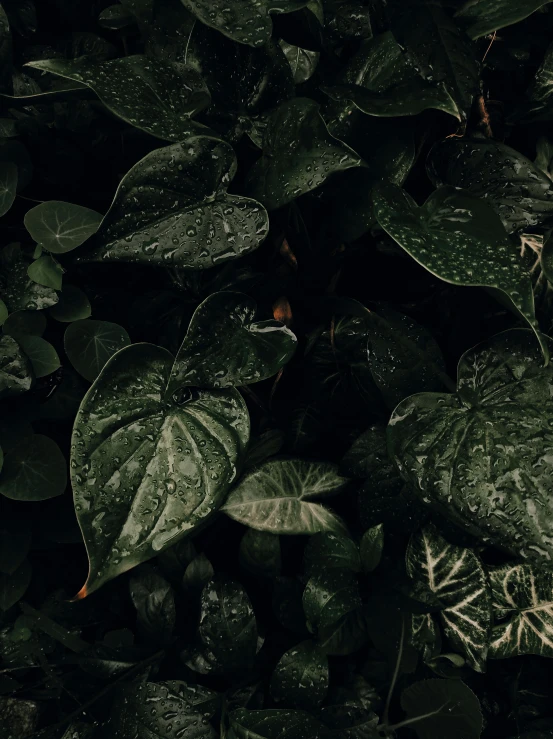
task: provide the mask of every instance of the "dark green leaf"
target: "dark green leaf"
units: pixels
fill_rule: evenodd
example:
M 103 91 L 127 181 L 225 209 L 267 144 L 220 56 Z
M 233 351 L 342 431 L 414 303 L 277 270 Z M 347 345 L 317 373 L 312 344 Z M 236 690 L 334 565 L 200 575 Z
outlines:
M 228 734 L 228 739 L 307 739 L 329 739 L 333 736 L 327 728 L 317 719 L 305 711 L 282 709 L 271 709 L 252 711 L 237 709 L 230 714 L 230 730 Z
M 292 71 L 294 82 L 300 84 L 307 81 L 314 73 L 318 63 L 320 54 L 316 51 L 311 51 L 288 43 L 282 39 L 279 42 Z
M 4 216 L 10 209 L 15 199 L 17 186 L 18 174 L 17 165 L 12 162 L 0 162 L 0 217 Z
M 101 214 L 81 206 L 54 200 L 37 205 L 26 213 L 24 221 L 26 229 L 34 240 L 46 250 L 55 254 L 60 254 L 68 252 L 80 246 L 96 232 L 102 220 Z
M 62 282 L 63 270 L 58 262 L 54 258 L 49 255 L 44 255 L 33 261 L 28 267 L 27 272 L 29 278 L 38 284 L 44 286 L 57 290 L 61 290 L 62 286 Z
M 0 337 L 0 398 L 4 398 L 12 395 L 17 395 L 25 392 L 30 389 L 34 377 L 31 363 L 18 344 L 11 336 L 4 335 Z
M 46 436 L 36 434 L 26 437 L 15 445 L 5 456 L 3 467 L 0 476 L 0 495 L 19 501 L 37 501 L 49 499 L 63 494 L 67 484 L 67 466 L 66 461 L 58 446 L 53 440 Z
M 137 611 L 137 625 L 140 631 L 149 641 L 162 645 L 169 643 L 176 623 L 176 612 L 173 588 L 164 578 L 148 565 L 144 565 L 130 578 L 129 585 L 131 598 Z
M 254 529 L 248 529 L 242 538 L 240 544 L 239 554 L 240 564 L 248 571 L 255 575 L 272 578 L 280 575 L 281 567 L 281 550 L 279 537 L 273 534 L 263 531 L 258 531 Z
M 490 34 L 500 29 L 518 22 L 524 19 L 543 6 L 548 4 L 551 0 L 466 0 L 461 8 L 457 11 L 456 16 L 466 26 L 468 35 L 474 39 Z
M 338 534 L 325 532 L 316 534 L 310 538 L 304 553 L 304 570 L 307 575 L 312 576 L 321 571 L 338 570 L 343 569 L 358 573 L 361 569 L 359 549 L 353 540 L 346 536 Z
M 2 249 L 0 253 L 0 290 L 2 297 L 10 312 L 21 310 L 42 310 L 52 306 L 57 303 L 58 299 L 57 293 L 53 289 L 39 285 L 29 278 L 27 272 L 30 261 L 25 258 L 18 244 L 10 244 Z
M 13 337 L 17 340 L 19 337 L 29 335 L 42 336 L 47 326 L 47 320 L 45 314 L 41 311 L 33 311 L 19 310 L 10 314 L 3 326 L 3 333 Z
M 48 310 L 48 314 L 56 320 L 64 323 L 68 323 L 89 318 L 91 314 L 91 306 L 87 296 L 80 288 L 72 285 L 64 285 L 60 294 L 58 303 Z
M 187 566 L 182 579 L 182 583 L 185 588 L 200 590 L 213 578 L 214 574 L 213 566 L 203 553 L 194 558 Z
M 32 366 L 33 372 L 36 378 L 41 378 L 51 374 L 57 370 L 61 365 L 58 355 L 53 345 L 39 336 L 29 334 L 17 336 L 17 341 L 30 361 Z
M 112 30 L 119 30 L 132 24 L 134 20 L 134 16 L 122 5 L 115 4 L 104 9 L 100 14 L 98 18 L 99 24 L 103 27 Z
M 3 300 L 0 299 L 0 326 L 3 326 L 8 316 L 8 310 Z
M 271 460 L 246 473 L 228 497 L 222 509 L 228 516 L 252 528 L 275 534 L 311 534 L 323 531 L 345 532 L 344 525 L 340 518 L 328 508 L 312 500 L 340 493 L 349 481 L 339 475 L 336 467 L 331 464 L 292 459 L 288 460 Z
M 328 660 L 321 648 L 311 641 L 304 641 L 289 650 L 282 656 L 274 670 L 271 679 L 270 688 L 271 694 L 275 701 L 282 702 L 294 707 L 306 710 L 312 710 L 318 708 L 324 699 L 328 690 L 329 678 Z
M 360 554 L 362 567 L 365 572 L 372 572 L 378 565 L 381 559 L 384 542 L 384 535 L 383 524 L 368 529 L 364 534 L 360 543 Z
M 124 328 L 111 322 L 88 319 L 72 322 L 67 328 L 64 335 L 64 345 L 65 351 L 73 367 L 88 381 L 93 382 L 107 362 L 117 351 L 130 344 L 130 339 Z
M 32 567 L 26 559 L 13 573 L 8 574 L 0 573 L 0 611 L 6 611 L 18 602 L 22 598 L 29 586 L 32 574 Z
M 312 576 L 307 584 L 303 596 L 303 606 L 308 623 L 313 631 L 326 628 L 334 625 L 347 614 L 357 610 L 361 604 L 360 596 L 358 590 L 356 577 L 353 573 L 342 570 L 331 570 L 327 572 L 322 571 Z

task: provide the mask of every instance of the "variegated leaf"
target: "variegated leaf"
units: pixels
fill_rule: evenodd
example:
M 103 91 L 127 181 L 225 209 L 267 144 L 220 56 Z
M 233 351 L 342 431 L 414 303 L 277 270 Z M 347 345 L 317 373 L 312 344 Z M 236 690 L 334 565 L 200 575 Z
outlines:
M 491 621 L 491 602 L 488 582 L 480 560 L 472 550 L 451 544 L 444 539 L 433 525 L 429 525 L 412 535 L 408 548 L 406 560 L 407 572 L 412 579 L 421 581 L 430 589 L 443 605 L 438 614 L 445 634 L 454 646 L 463 652 L 469 665 L 477 671 L 483 672 L 487 654 Z
M 530 564 L 508 565 L 489 571 L 492 593 L 492 603 L 495 621 L 492 633 L 489 656 L 497 659 L 529 654 L 553 657 L 553 572 Z

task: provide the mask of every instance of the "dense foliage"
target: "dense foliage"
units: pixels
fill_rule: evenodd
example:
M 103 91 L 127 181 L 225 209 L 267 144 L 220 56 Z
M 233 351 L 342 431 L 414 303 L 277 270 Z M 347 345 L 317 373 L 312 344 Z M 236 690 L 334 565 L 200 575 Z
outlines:
M 539 739 L 553 736 L 553 315 L 553 7 L 548 0 L 111 0 L 0 0 L 0 739 L 408 739 Z

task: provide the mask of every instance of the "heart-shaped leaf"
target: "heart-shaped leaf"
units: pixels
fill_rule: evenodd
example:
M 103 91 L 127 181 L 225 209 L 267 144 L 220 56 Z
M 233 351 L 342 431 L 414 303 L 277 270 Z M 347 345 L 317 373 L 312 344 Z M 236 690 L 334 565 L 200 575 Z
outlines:
M 61 365 L 59 357 L 53 345 L 39 336 L 29 334 L 20 336 L 16 339 L 30 361 L 36 378 L 41 378 L 51 374 L 57 370 Z
M 288 362 L 295 350 L 297 342 L 295 335 L 280 322 L 273 320 L 254 322 L 257 306 L 253 299 L 241 293 L 219 292 L 211 295 L 197 308 L 191 320 L 187 333 L 176 358 L 173 384 L 174 388 L 183 385 L 214 389 L 249 384 L 261 381 L 276 374 L 281 367 Z
M 36 206 L 27 212 L 24 219 L 25 227 L 33 239 L 45 249 L 52 253 L 59 254 L 68 252 L 80 246 L 97 231 L 102 219 L 102 215 L 88 208 L 59 201 L 47 201 Z
M 456 13 L 456 17 L 466 26 L 468 35 L 474 39 L 480 38 L 507 26 L 514 24 L 524 19 L 540 8 L 552 1 L 550 0 L 476 0 L 467 0 Z
M 468 664 L 474 669 L 480 672 L 484 672 L 491 625 L 491 603 L 487 578 L 480 560 L 472 550 L 451 544 L 444 539 L 433 525 L 428 525 L 411 536 L 406 558 L 407 573 L 414 580 L 423 584 L 433 593 L 443 606 L 438 614 L 445 633 L 455 648 L 466 655 Z
M 11 499 L 21 501 L 37 501 L 46 500 L 63 494 L 67 484 L 67 465 L 64 456 L 56 443 L 47 436 L 35 434 L 26 437 L 13 446 L 5 456 L 0 478 L 0 494 Z
M 282 656 L 274 670 L 271 678 L 270 687 L 271 694 L 275 701 L 283 701 L 288 705 L 306 710 L 312 710 L 318 708 L 324 699 L 328 690 L 329 680 L 328 657 L 313 641 L 304 641 L 289 650 Z
M 39 257 L 32 262 L 27 269 L 27 273 L 31 280 L 41 285 L 57 290 L 62 290 L 62 285 L 63 269 L 59 263 L 54 258 L 46 254 Z
M 48 59 L 27 63 L 32 67 L 81 83 L 92 89 L 110 111 L 128 123 L 161 139 L 169 141 L 179 141 L 189 136 L 194 125 L 189 118 L 207 106 L 210 99 L 208 90 L 197 72 L 182 64 L 155 59 L 140 55 L 134 55 L 103 62 L 95 61 L 85 56 L 74 60 Z
M 183 390 L 173 396 L 167 392 L 174 359 L 165 349 L 147 344 L 137 344 L 120 350 L 109 360 L 83 400 L 74 424 L 71 469 L 75 507 L 90 559 L 90 573 L 80 597 L 97 589 L 105 582 L 163 550 L 217 508 L 234 478 L 248 441 L 249 421 L 246 405 L 235 389 L 208 392 Z
M 336 465 L 295 459 L 285 460 L 270 460 L 246 473 L 228 497 L 222 510 L 230 517 L 249 527 L 275 534 L 311 534 L 322 531 L 345 532 L 344 525 L 340 518 L 329 509 L 314 500 L 338 493 L 347 485 L 348 480 L 340 476 Z
M 389 447 L 403 477 L 410 482 L 421 500 L 470 531 L 518 556 L 543 562 L 553 559 L 553 502 L 550 494 L 551 460 L 548 451 L 553 441 L 550 419 L 551 389 L 553 385 L 553 367 L 545 366 L 530 331 L 515 329 L 500 334 L 465 353 L 459 363 L 457 393 L 452 395 L 433 393 L 415 395 L 403 401 L 393 412 L 388 429 Z
M 279 208 L 297 197 L 318 187 L 333 173 L 362 165 L 362 160 L 351 148 L 331 136 L 319 112 L 318 103 L 306 98 L 295 98 L 278 106 L 269 118 L 263 140 L 263 155 L 248 173 L 248 186 L 250 194 L 261 202 L 270 210 Z
M 117 351 L 130 344 L 130 339 L 125 329 L 117 324 L 110 322 L 87 319 L 72 322 L 67 328 L 64 335 L 64 345 L 65 351 L 72 365 L 82 376 L 90 382 L 95 380 L 106 363 Z
M 18 176 L 18 172 L 17 165 L 12 162 L 0 162 L 0 217 L 4 216 L 10 209 L 15 199 L 16 195 Z
M 10 336 L 3 334 L 0 338 L 0 399 L 23 393 L 30 389 L 34 376 L 31 363 L 27 356 L 22 350 L 18 343 Z
M 417 682 L 408 687 L 401 695 L 401 705 L 407 715 L 405 723 L 411 725 L 420 739 L 436 739 L 436 737 L 448 737 L 448 739 L 480 739 L 483 726 L 483 719 L 478 698 L 462 681 L 449 679 L 430 679 Z
M 95 260 L 151 263 L 190 269 L 205 269 L 253 251 L 261 244 L 268 232 L 268 217 L 264 208 L 255 200 L 227 193 L 227 189 L 236 171 L 236 157 L 230 145 L 213 138 L 200 136 L 153 151 L 136 164 L 123 178 L 97 236 L 98 246 L 91 256 Z M 169 174 L 171 179 L 169 196 Z
M 71 285 L 64 285 L 57 304 L 48 310 L 48 314 L 57 321 L 64 323 L 70 323 L 79 320 L 83 320 L 91 316 L 91 304 L 86 294 L 78 287 Z
M 429 271 L 445 281 L 458 285 L 491 287 L 502 291 L 535 331 L 547 359 L 547 348 L 541 337 L 535 317 L 532 285 L 526 265 L 517 248 L 510 240 L 499 218 L 485 202 L 449 187 L 442 188 L 433 193 L 422 207 L 418 207 L 413 199 L 399 187 L 392 184 L 378 187 L 374 194 L 375 214 L 380 224 L 400 246 Z
M 493 568 L 488 571 L 492 592 L 492 602 L 494 613 L 494 625 L 491 637 L 489 657 L 499 659 L 528 654 L 534 654 L 549 657 L 553 657 L 553 574 L 549 569 L 538 568 L 531 564 L 519 564 Z

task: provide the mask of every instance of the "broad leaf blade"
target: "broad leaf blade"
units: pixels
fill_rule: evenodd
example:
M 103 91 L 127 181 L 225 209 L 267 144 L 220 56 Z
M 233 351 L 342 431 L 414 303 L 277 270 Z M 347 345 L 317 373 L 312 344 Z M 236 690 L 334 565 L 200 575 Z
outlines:
M 0 494 L 8 498 L 19 501 L 37 501 L 46 500 L 63 494 L 67 484 L 67 463 L 57 444 L 47 436 L 36 434 L 26 437 L 13 446 L 5 456 L 0 478 Z
M 74 249 L 81 245 L 97 231 L 102 219 L 101 214 L 81 206 L 59 201 L 47 201 L 31 209 L 26 213 L 24 221 L 26 229 L 34 240 L 49 252 L 57 254 L 65 253 Z
M 550 2 L 550 0 L 467 0 L 457 12 L 456 17 L 466 25 L 469 36 L 474 39 L 480 38 L 507 26 L 517 23 L 530 15 L 537 10 Z
M 67 328 L 64 335 L 64 345 L 65 351 L 73 367 L 86 379 L 91 383 L 95 380 L 106 363 L 117 351 L 130 344 L 130 339 L 125 329 L 117 324 L 110 322 L 87 319 L 72 322 Z
M 413 727 L 420 739 L 434 739 L 439 736 L 451 739 L 479 739 L 483 728 L 483 720 L 479 701 L 475 694 L 461 680 L 447 680 L 431 679 L 416 682 L 402 693 L 401 704 L 407 715 L 407 720 Z
M 324 699 L 328 690 L 329 680 L 328 660 L 324 652 L 313 641 L 304 641 L 289 650 L 282 656 L 274 670 L 271 679 L 270 688 L 271 694 L 275 701 L 284 702 L 291 706 L 306 710 L 312 710 L 318 708 Z

